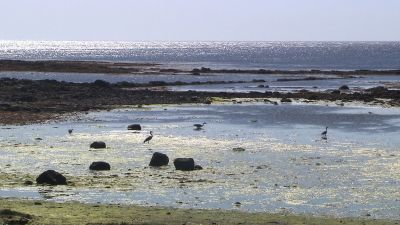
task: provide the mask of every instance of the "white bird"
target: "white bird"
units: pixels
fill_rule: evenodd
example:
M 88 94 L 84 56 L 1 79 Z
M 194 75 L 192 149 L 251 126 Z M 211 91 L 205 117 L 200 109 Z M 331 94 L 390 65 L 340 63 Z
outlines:
M 207 123 L 205 122 L 201 123 L 203 124 L 194 124 L 193 126 L 197 127 L 196 128 L 196 129 L 200 129 Z
M 73 129 L 68 129 L 68 133 L 71 135 L 73 131 Z
M 145 139 L 143 143 L 144 143 L 148 142 L 149 144 L 149 142 L 153 137 L 153 133 L 154 132 L 150 131 L 150 136 L 149 136 Z

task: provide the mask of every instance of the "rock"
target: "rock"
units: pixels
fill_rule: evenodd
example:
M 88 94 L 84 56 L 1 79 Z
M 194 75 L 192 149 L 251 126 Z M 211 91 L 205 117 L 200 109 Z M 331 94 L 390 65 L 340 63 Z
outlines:
M 211 69 L 206 67 L 201 67 L 200 71 L 203 72 L 211 72 Z
M 169 159 L 167 155 L 162 153 L 156 152 L 152 154 L 153 155 L 149 164 L 149 166 L 157 167 L 162 166 L 168 165 L 169 161 Z
M 203 168 L 203 167 L 199 165 L 195 165 L 194 168 L 196 170 L 202 170 Z
M 195 164 L 193 158 L 177 158 L 173 161 L 176 170 L 191 171 L 195 169 Z
M 110 83 L 103 80 L 97 80 L 92 83 L 96 86 L 106 88 L 110 88 L 111 86 L 111 84 Z
M 33 182 L 29 180 L 26 180 L 24 183 L 24 185 L 30 186 L 28 185 L 33 185 Z
M 36 181 L 38 184 L 42 184 L 59 185 L 66 185 L 67 183 L 66 178 L 61 174 L 53 170 L 48 170 L 44 172 L 37 177 Z
M 349 90 L 350 89 L 347 85 L 343 85 L 338 89 L 341 90 Z
M 241 152 L 245 151 L 245 149 L 241 147 L 236 147 L 232 149 L 233 151 L 237 152 Z
M 90 166 L 89 167 L 90 170 L 99 170 L 97 171 L 104 170 L 110 170 L 111 168 L 110 164 L 106 162 L 100 161 L 96 161 L 98 162 L 92 162 Z
M 8 209 L 0 209 L 0 220 L 2 223 L 0 224 L 9 225 L 21 225 L 30 224 L 30 222 L 33 218 L 31 215 Z
M 386 88 L 381 86 L 377 86 L 379 87 L 376 87 L 368 89 L 368 91 L 372 92 L 371 93 L 371 94 L 376 95 L 387 93 L 389 90 Z
M 330 93 L 332 94 L 340 94 L 340 91 L 339 90 L 335 90 Z
M 127 129 L 130 130 L 141 130 L 141 125 L 139 124 L 132 124 L 128 126 Z
M 263 79 L 253 79 L 252 82 L 260 82 L 264 83 L 267 82 Z
M 282 103 L 287 102 L 285 103 L 290 103 L 293 101 L 291 99 L 287 98 L 282 98 L 281 101 Z
M 106 144 L 104 142 L 100 141 L 95 141 L 97 142 L 93 142 L 90 146 L 90 148 L 98 149 L 102 148 L 106 148 Z
M 199 97 L 197 96 L 192 96 L 191 99 L 191 101 L 197 101 L 195 102 L 199 101 Z

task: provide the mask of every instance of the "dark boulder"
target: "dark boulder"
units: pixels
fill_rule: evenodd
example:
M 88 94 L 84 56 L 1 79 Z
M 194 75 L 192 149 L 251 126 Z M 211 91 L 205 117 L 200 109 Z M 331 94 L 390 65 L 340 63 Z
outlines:
M 106 144 L 104 142 L 100 141 L 95 141 L 97 142 L 93 142 L 90 146 L 90 148 L 100 149 L 101 148 L 106 148 Z
M 349 90 L 350 89 L 347 85 L 343 85 L 338 89 L 341 90 Z
M 157 152 L 154 152 L 150 162 L 149 165 L 150 166 L 156 167 L 168 165 L 169 161 L 169 157 L 165 154 Z
M 132 125 L 128 125 L 127 129 L 130 130 L 141 130 L 141 125 L 139 124 L 130 124 Z
M 201 67 L 200 71 L 203 72 L 210 72 L 213 71 L 209 68 L 205 67 Z
M 194 168 L 196 170 L 202 170 L 203 168 L 203 167 L 199 165 L 195 165 Z
M 106 88 L 110 88 L 111 86 L 111 84 L 110 83 L 103 80 L 97 80 L 93 82 L 94 85 L 98 87 Z
M 67 183 L 66 178 L 61 174 L 53 170 L 48 170 L 44 172 L 37 177 L 36 182 L 39 184 L 60 185 L 66 185 Z
M 111 168 L 110 164 L 106 162 L 100 161 L 96 161 L 98 162 L 92 162 L 90 166 L 89 167 L 90 170 L 110 170 Z
M 195 169 L 195 164 L 193 158 L 176 158 L 173 163 L 174 163 L 175 169 L 177 170 L 190 171 Z

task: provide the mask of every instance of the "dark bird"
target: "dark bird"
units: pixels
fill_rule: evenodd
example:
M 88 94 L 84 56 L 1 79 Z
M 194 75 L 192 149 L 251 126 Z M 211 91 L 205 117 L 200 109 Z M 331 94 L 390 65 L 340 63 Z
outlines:
M 197 127 L 196 128 L 196 129 L 200 129 L 207 123 L 205 122 L 201 123 L 203 124 L 194 124 L 193 126 Z
M 328 127 L 326 127 L 325 132 L 324 130 L 321 134 L 322 136 L 326 136 L 327 135 L 327 131 Z
M 71 135 L 73 131 L 73 129 L 68 129 L 68 133 Z
M 143 143 L 144 143 L 148 142 L 149 144 L 149 142 L 153 137 L 153 133 L 154 132 L 150 131 L 150 136 L 149 136 L 145 139 Z

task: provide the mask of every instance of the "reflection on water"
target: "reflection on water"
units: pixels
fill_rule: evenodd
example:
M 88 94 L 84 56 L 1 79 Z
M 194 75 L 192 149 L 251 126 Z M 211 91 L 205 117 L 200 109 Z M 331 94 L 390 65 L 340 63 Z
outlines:
M 368 213 L 377 218 L 400 218 L 400 193 L 398 189 L 400 182 L 400 156 L 399 151 L 400 111 L 396 108 L 349 107 L 291 104 L 274 105 L 266 104 L 222 104 L 209 106 L 195 105 L 165 106 L 149 106 L 138 109 L 123 109 L 106 112 L 93 112 L 77 120 L 54 124 L 19 126 L 9 126 L 5 129 L 0 129 L 0 165 L 10 165 L 1 169 L 6 173 L 27 173 L 35 176 L 44 170 L 54 169 L 66 175 L 73 184 L 65 187 L 41 187 L 37 186 L 16 188 L 4 185 L 0 192 L 0 196 L 40 199 L 51 199 L 57 201 L 77 200 L 87 202 L 157 205 L 191 208 L 216 208 L 233 209 L 238 207 L 233 203 L 241 202 L 240 210 L 277 212 L 286 211 L 323 215 L 348 216 L 362 216 Z M 189 172 L 174 171 L 173 164 L 161 169 L 148 168 L 148 163 L 154 151 L 164 152 L 172 159 L 179 157 L 193 157 L 205 170 Z M 91 161 L 104 160 L 111 164 L 111 172 L 89 172 L 88 167 Z M 105 141 L 108 147 L 104 150 L 89 150 L 89 143 L 97 140 Z M 126 130 L 127 124 L 140 123 L 144 129 L 140 133 Z M 154 132 L 154 137 L 148 145 L 142 143 L 150 130 Z M 207 123 L 201 131 L 194 130 L 193 123 Z M 327 140 L 322 140 L 320 133 L 329 126 Z M 75 129 L 71 136 L 66 131 L 71 128 Z M 246 151 L 232 151 L 240 147 Z

